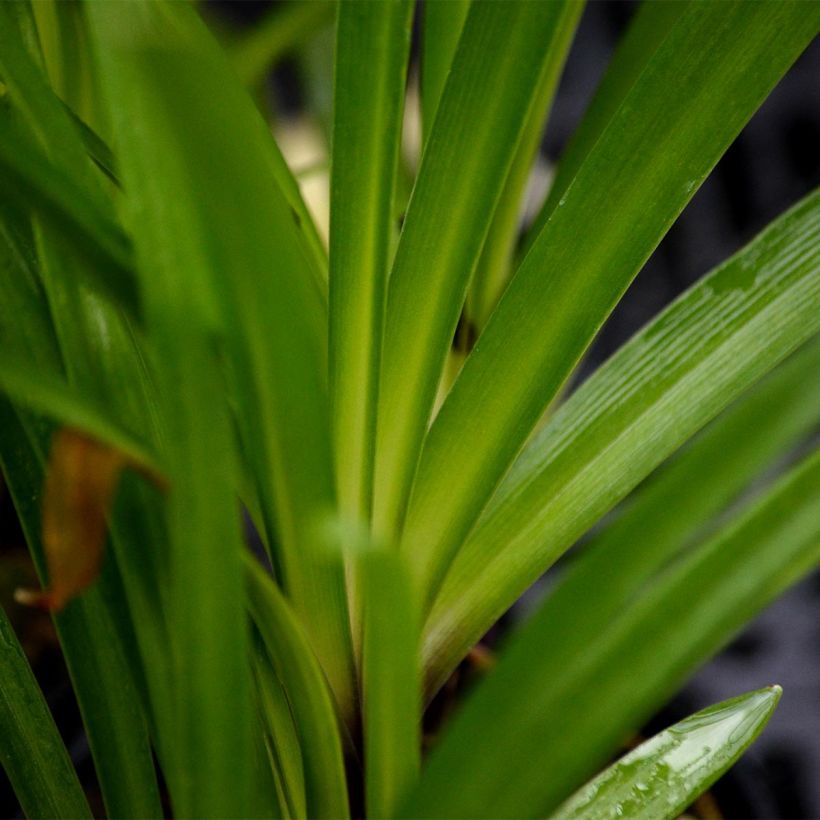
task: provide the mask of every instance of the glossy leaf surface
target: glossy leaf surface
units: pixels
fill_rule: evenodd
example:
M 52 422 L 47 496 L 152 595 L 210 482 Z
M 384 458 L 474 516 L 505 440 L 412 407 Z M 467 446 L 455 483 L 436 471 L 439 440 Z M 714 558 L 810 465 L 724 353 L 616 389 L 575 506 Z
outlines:
M 749 246 L 690 289 L 623 347 L 564 404 L 531 442 L 503 482 L 451 568 L 425 628 L 424 652 L 429 688 L 434 690 L 464 654 L 515 599 L 598 519 L 664 459 L 752 383 L 820 328 L 820 244 L 820 194 L 813 194 L 774 223 Z
M 674 818 L 731 766 L 760 733 L 774 712 L 782 692 L 780 686 L 773 686 L 720 703 L 698 712 L 643 743 L 600 774 L 559 808 L 553 816 L 556 820 L 580 818 Z

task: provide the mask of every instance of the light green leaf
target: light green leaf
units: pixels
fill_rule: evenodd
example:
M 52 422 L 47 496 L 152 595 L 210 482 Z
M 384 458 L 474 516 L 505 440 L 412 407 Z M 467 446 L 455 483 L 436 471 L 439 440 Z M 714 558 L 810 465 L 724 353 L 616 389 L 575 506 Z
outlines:
M 557 622 L 549 599 L 509 641 L 498 664 L 478 687 L 452 722 L 424 770 L 418 790 L 401 815 L 411 817 L 532 817 L 548 815 L 613 753 L 625 735 L 646 720 L 701 662 L 705 661 L 765 605 L 816 565 L 820 556 L 820 450 L 800 463 L 756 504 L 663 573 L 589 641 L 577 644 L 571 623 Z M 589 589 L 590 605 L 594 605 L 594 591 Z
M 595 144 L 672 28 L 689 6 L 688 0 L 667 0 L 660 2 L 645 0 L 637 10 L 624 37 L 619 44 L 602 80 L 580 123 L 560 157 L 555 176 L 550 187 L 548 197 L 527 233 L 523 246 L 525 251 L 530 248 Z
M 301 746 L 308 817 L 347 818 L 349 813 L 339 724 L 323 674 L 296 618 L 272 580 L 250 555 L 245 556 L 245 565 L 250 612 L 269 654 L 269 660 L 288 697 Z
M 421 685 L 418 647 L 419 643 L 418 614 L 409 575 L 402 558 L 396 551 L 376 548 L 362 548 L 359 559 L 365 603 L 363 661 L 363 700 L 365 747 L 366 803 L 368 817 L 390 817 L 416 781 L 420 765 L 421 747 Z
M 92 4 L 88 9 L 95 26 L 118 142 L 118 158 L 122 169 L 146 293 L 157 326 L 156 349 L 173 353 L 177 365 L 162 361 L 168 395 L 185 396 L 177 386 L 191 380 L 184 421 L 169 407 L 178 429 L 169 439 L 185 439 L 204 461 L 198 472 L 212 470 L 215 453 L 208 454 L 207 429 L 221 429 L 208 422 L 201 408 L 225 393 L 213 343 L 222 345 L 240 433 L 262 501 L 265 526 L 279 550 L 273 556 L 278 575 L 302 619 L 344 710 L 352 709 L 353 673 L 342 564 L 316 535 L 315 521 L 334 506 L 326 390 L 325 311 L 306 271 L 309 262 L 286 194 L 279 188 L 273 166 L 277 152 L 268 130 L 241 86 L 233 83 L 223 55 L 187 5 L 132 3 L 122 9 Z M 225 580 L 224 562 L 230 540 L 226 538 L 210 560 L 200 548 L 201 569 Z M 191 503 L 203 504 L 205 496 L 191 488 Z M 179 317 L 189 320 L 191 335 L 186 341 Z M 232 503 L 228 492 L 219 505 Z M 167 146 L 158 156 L 154 145 Z M 222 526 L 232 518 L 225 510 Z M 222 79 L 203 84 L 203 77 Z
M 435 1 L 425 2 L 422 7 L 423 23 L 421 38 L 420 90 L 421 94 L 421 113 L 424 144 L 430 133 L 438 106 L 470 5 L 471 0 L 447 0 L 440 2 Z
M 674 818 L 733 764 L 756 738 L 771 718 L 782 693 L 780 686 L 772 686 L 719 703 L 698 712 L 643 743 L 591 781 L 559 808 L 553 816 L 554 820 L 652 817 L 661 820 Z
M 283 808 L 282 817 L 299 818 L 306 816 L 306 800 L 304 774 L 301 751 L 294 719 L 285 691 L 275 672 L 266 648 L 261 638 L 257 637 L 253 663 L 262 719 L 265 724 L 266 741 L 276 780 L 279 803 Z
M 570 564 L 549 596 L 555 624 L 572 622 L 575 646 L 596 639 L 662 567 L 716 526 L 715 519 L 740 497 L 746 503 L 751 483 L 785 456 L 820 424 L 820 338 L 815 338 L 731 406 L 627 503 L 616 519 L 584 548 L 581 556 Z M 590 590 L 594 590 L 594 606 L 589 606 Z
M 453 564 L 425 628 L 423 656 L 428 673 L 428 686 L 439 684 L 469 648 L 548 566 L 659 464 L 740 393 L 820 328 L 820 244 L 820 193 L 815 193 L 777 220 L 750 245 L 679 298 L 607 362 L 555 414 L 520 456 Z
M 247 813 L 250 799 L 253 758 L 250 679 L 239 517 L 233 494 L 233 433 L 225 397 L 226 383 L 214 350 L 214 329 L 219 326 L 214 270 L 231 282 L 230 267 L 210 241 L 214 233 L 238 242 L 241 235 L 223 220 L 219 231 L 208 229 L 207 214 L 220 206 L 220 197 L 190 189 L 207 177 L 226 197 L 231 189 L 212 158 L 229 156 L 207 133 L 209 118 L 189 86 L 196 66 L 186 34 L 196 21 L 189 6 L 130 4 L 116 8 L 103 4 L 88 4 L 87 10 L 117 143 L 145 307 L 146 334 L 156 354 L 152 363 L 157 375 L 163 421 L 167 427 L 164 460 L 173 491 L 168 496 L 168 624 L 171 641 L 175 736 L 170 780 L 175 813 L 186 816 L 221 816 Z M 208 106 L 234 125 L 238 122 L 220 102 L 216 84 L 208 82 Z M 205 153 L 209 158 L 207 173 L 197 173 Z M 221 75 L 205 65 L 199 77 Z M 203 125 L 192 130 L 185 112 Z M 234 143 L 234 156 L 245 155 Z
M 575 0 L 570 6 L 569 13 L 562 18 L 559 35 L 551 50 L 549 69 L 542 77 L 500 199 L 497 205 L 468 294 L 465 310 L 468 333 L 476 336 L 485 325 L 511 275 L 524 195 L 534 162 L 538 154 L 555 91 L 581 15 L 585 4 L 583 0 Z
M 820 7 L 768 2 L 750 4 L 741 0 L 717 5 L 694 3 L 678 20 L 609 123 L 509 285 L 429 431 L 418 466 L 402 542 L 429 605 L 457 551 L 545 409 L 550 404 L 632 279 L 730 142 L 817 31 Z M 419 386 L 408 378 L 408 386 L 418 392 Z
M 376 536 L 391 541 L 400 529 L 419 452 L 433 406 L 436 389 L 461 310 L 465 294 L 541 79 L 553 65 L 550 56 L 563 34 L 562 20 L 573 13 L 571 2 L 534 3 L 518 0 L 511 2 L 482 2 L 471 5 L 425 150 L 394 261 L 389 286 L 379 394 L 373 516 Z
M 413 3 L 408 0 L 372 3 L 343 0 L 339 5 L 337 29 L 330 213 L 330 288 L 329 337 L 330 381 L 337 487 L 342 514 L 352 520 L 366 521 L 370 513 L 379 364 L 391 234 L 393 230 L 391 207 L 394 193 L 404 99 Z
M 91 812 L 67 752 L 41 691 L 5 613 L 0 608 L 0 670 L 3 682 L 0 692 L 0 760 L 23 810 L 28 817 L 69 818 L 92 818 Z

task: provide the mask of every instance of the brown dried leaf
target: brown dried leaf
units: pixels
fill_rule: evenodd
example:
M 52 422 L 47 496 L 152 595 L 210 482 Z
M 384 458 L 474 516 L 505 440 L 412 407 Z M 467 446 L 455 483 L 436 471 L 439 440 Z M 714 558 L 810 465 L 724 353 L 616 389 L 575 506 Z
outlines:
M 141 467 L 122 452 L 93 438 L 78 429 L 65 427 L 54 435 L 46 476 L 42 512 L 42 540 L 48 569 L 49 585 L 45 591 L 18 590 L 15 596 L 18 602 L 41 607 L 53 611 L 59 611 L 74 597 L 91 585 L 98 575 L 101 567 L 107 527 L 107 518 L 122 470 L 128 466 Z

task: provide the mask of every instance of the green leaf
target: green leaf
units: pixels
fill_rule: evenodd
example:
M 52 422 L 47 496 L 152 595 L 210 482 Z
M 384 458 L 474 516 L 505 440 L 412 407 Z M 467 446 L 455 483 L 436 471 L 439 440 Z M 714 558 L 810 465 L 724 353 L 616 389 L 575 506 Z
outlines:
M 817 307 L 820 284 L 820 193 L 815 193 L 777 220 L 751 244 L 680 297 L 607 362 L 556 412 L 515 464 L 450 569 L 425 628 L 423 655 L 430 685 L 435 686 L 517 597 L 593 524 L 668 456 L 752 383 L 820 328 L 820 312 Z
M 57 632 L 77 698 L 108 811 L 115 816 L 162 817 L 158 789 L 140 695 L 126 657 L 123 636 L 114 624 L 111 609 L 103 594 L 107 583 L 103 581 L 54 617 Z M 0 403 L 0 463 L 41 581 L 46 581 L 45 559 L 40 538 L 40 495 L 43 482 L 49 430 L 27 418 L 19 416 L 4 398 Z
M 423 4 L 422 9 L 423 19 L 420 72 L 421 113 L 423 134 L 422 143 L 427 142 L 456 49 L 469 9 L 471 0 L 448 0 L 444 2 L 428 2 Z
M 69 620 L 60 635 L 70 666 L 76 655 L 74 679 L 106 797 L 118 815 L 161 815 L 151 757 L 141 720 L 133 730 L 118 714 L 108 718 L 104 708 L 116 708 L 121 701 L 98 691 L 101 685 L 121 694 L 124 701 L 139 691 L 157 750 L 172 788 L 177 776 L 171 763 L 176 713 L 170 704 L 172 688 L 169 671 L 165 559 L 167 538 L 159 494 L 126 472 L 110 522 L 115 556 L 109 555 L 97 587 L 71 609 L 89 609 L 89 622 Z M 32 361 L 39 376 L 63 384 L 66 362 L 73 393 L 86 399 L 73 420 L 104 435 L 100 419 L 117 425 L 116 436 L 126 427 L 138 431 L 140 441 L 152 442 L 157 436 L 157 410 L 137 331 L 106 303 L 81 286 L 83 266 L 75 256 L 76 246 L 59 245 L 59 236 L 38 234 L 42 258 L 38 260 L 27 219 L 7 212 L 1 225 L 4 244 L 0 327 L 6 351 L 27 351 L 22 361 Z M 94 191 L 91 175 L 83 173 L 84 150 L 63 107 L 18 50 L 17 96 L 25 100 L 29 120 L 59 158 L 62 144 L 73 144 L 75 192 Z M 8 411 L 9 441 L 21 443 L 8 454 L 8 470 L 16 473 L 18 462 L 41 465 L 20 492 L 21 500 L 38 499 L 50 430 L 32 427 L 31 420 Z M 128 670 L 112 646 L 107 623 L 110 618 L 117 629 Z M 39 533 L 38 512 L 29 508 L 31 534 Z M 42 552 L 38 538 L 29 544 L 43 567 Z M 24 148 L 35 146 L 31 136 L 19 131 Z M 136 721 L 133 703 L 127 703 L 126 714 Z M 118 792 L 110 799 L 109 778 Z M 127 790 L 118 790 L 123 771 Z M 33 166 L 49 164 L 39 155 Z M 96 603 L 98 595 L 105 599 L 106 609 Z M 84 678 L 83 652 L 89 657 Z M 121 766 L 121 756 L 131 760 L 129 766 Z M 100 625 L 90 622 L 92 616 L 102 618 Z M 105 745 L 112 742 L 118 745 L 112 752 Z M 103 652 L 99 662 L 93 654 Z
M 330 382 L 337 484 L 341 513 L 352 520 L 367 520 L 370 512 L 379 364 L 392 223 L 391 213 L 400 141 L 413 3 L 408 0 L 373 4 L 344 0 L 339 5 L 337 28 L 330 215 L 330 287 L 329 340 Z
M 112 183 L 118 186 L 120 185 L 115 157 L 107 143 L 72 110 L 66 106 L 67 111 L 79 132 L 87 154 Z
M 590 641 L 577 642 L 571 624 L 555 621 L 550 598 L 509 641 L 498 664 L 477 688 L 448 728 L 423 773 L 419 788 L 402 815 L 413 817 L 531 817 L 548 815 L 613 753 L 625 735 L 646 720 L 702 661 L 706 660 L 766 604 L 815 566 L 820 558 L 820 450 L 804 460 L 770 490 L 762 500 L 665 571 Z M 590 606 L 595 604 L 594 590 L 588 590 Z
M 715 519 L 741 496 L 748 504 L 749 485 L 785 456 L 820 424 L 820 337 L 816 337 L 776 370 L 746 393 L 717 419 L 628 502 L 615 520 L 585 547 L 580 558 L 570 564 L 549 597 L 555 624 L 572 622 L 575 645 L 595 640 L 664 565 L 715 527 Z M 595 606 L 588 605 L 590 590 L 595 590 Z
M 228 51 L 235 71 L 246 86 L 255 87 L 263 80 L 266 72 L 282 57 L 297 47 L 320 27 L 331 22 L 335 4 L 326 0 L 299 0 L 273 7 L 266 17 L 228 47 Z
M 91 172 L 91 166 L 76 122 L 48 84 L 37 62 L 37 55 L 29 52 L 24 35 L 25 28 L 13 4 L 4 4 L 0 11 L 0 72 L 7 87 L 14 111 L 4 104 L 0 110 L 0 172 L 9 183 L 9 192 L 21 211 L 26 214 L 33 205 L 52 224 L 64 233 L 73 246 L 81 249 L 92 264 L 85 266 L 96 285 L 122 302 L 133 313 L 136 309 L 136 293 L 130 266 L 130 247 L 120 228 L 109 216 L 110 206 Z M 21 116 L 28 130 L 15 120 L 17 113 Z M 38 143 L 47 156 L 42 156 Z
M 436 389 L 459 316 L 469 280 L 478 259 L 495 205 L 500 195 L 541 79 L 552 66 L 550 57 L 563 32 L 562 20 L 573 13 L 572 3 L 484 2 L 471 5 L 424 154 L 396 254 L 389 283 L 379 396 L 374 492 L 374 530 L 377 537 L 392 540 L 400 528 L 418 455 L 434 403 Z
M 52 165 L 45 155 L 13 120 L 9 108 L 0 104 L 0 176 L 5 182 L 4 190 L 9 201 L 23 214 L 33 207 L 48 224 L 63 235 L 89 261 L 85 268 L 90 282 L 133 315 L 139 314 L 139 298 L 131 264 L 130 244 L 122 231 L 63 168 Z
M 347 818 L 349 813 L 339 725 L 323 674 L 296 618 L 272 580 L 250 555 L 245 555 L 245 563 L 249 605 L 253 619 L 266 647 L 275 673 L 285 690 L 292 710 L 302 752 L 308 817 Z
M 132 434 L 110 419 L 107 410 L 99 407 L 86 396 L 75 391 L 67 382 L 36 369 L 36 365 L 19 356 L 13 356 L 0 351 L 0 391 L 4 392 L 17 403 L 34 411 L 76 428 L 121 451 L 135 462 L 156 473 L 161 472 L 152 450 Z
M 363 548 L 359 558 L 365 602 L 363 662 L 363 699 L 365 746 L 366 805 L 368 817 L 390 817 L 418 778 L 421 752 L 421 687 L 418 646 L 419 642 L 418 614 L 408 572 L 400 555 L 393 550 Z
M 210 429 L 201 407 L 225 392 L 211 344 L 213 333 L 226 348 L 229 383 L 237 400 L 236 415 L 263 504 L 264 524 L 281 548 L 273 557 L 280 578 L 304 623 L 343 708 L 349 712 L 353 699 L 353 675 L 343 569 L 318 536 L 313 522 L 332 508 L 334 496 L 326 392 L 326 343 L 323 307 L 305 271 L 307 259 L 287 197 L 279 188 L 272 166 L 276 149 L 267 129 L 243 89 L 231 81 L 223 56 L 188 6 L 177 4 L 145 5 L 134 3 L 114 14 L 104 6 L 91 5 L 120 148 L 118 154 L 129 197 L 135 238 L 146 283 L 146 306 L 163 326 L 155 348 L 176 354 L 180 373 L 168 374 L 167 389 L 181 395 L 175 385 L 192 378 L 186 410 L 192 420 L 175 419 L 180 438 L 201 449 L 202 465 L 214 463 L 206 440 L 198 443 L 188 424 Z M 179 316 L 189 317 L 193 333 L 184 352 Z M 219 562 L 208 562 L 202 549 L 200 560 L 218 574 Z M 202 84 L 204 76 L 223 78 L 224 82 Z M 195 358 L 200 360 L 202 371 L 193 378 Z M 168 146 L 158 158 L 154 145 Z M 162 287 L 152 294 L 149 280 Z M 204 497 L 192 489 L 191 500 Z
M 510 283 L 428 433 L 417 470 L 402 543 L 427 602 L 431 603 L 455 554 L 538 421 L 641 266 L 734 137 L 817 30 L 820 8 L 775 2 L 749 3 L 738 1 L 716 5 L 695 3 L 684 12 L 618 109 Z M 418 392 L 419 386 L 408 377 L 409 387 Z
M 559 35 L 551 51 L 549 69 L 541 78 L 533 104 L 502 193 L 497 205 L 470 287 L 465 308 L 466 318 L 471 325 L 468 332 L 478 334 L 485 324 L 505 287 L 512 272 L 513 257 L 518 234 L 522 208 L 522 202 L 533 164 L 538 154 L 555 91 L 584 6 L 583 0 L 577 0 L 571 4 L 569 12 L 562 18 Z
M 0 760 L 23 810 L 27 817 L 70 818 L 91 818 L 91 813 L 74 769 L 41 691 L 5 613 L 0 608 L 0 666 L 3 682 L 0 692 Z
M 285 691 L 275 672 L 266 648 L 261 638 L 257 637 L 253 662 L 262 718 L 265 723 L 266 741 L 277 781 L 277 791 L 280 803 L 285 809 L 282 813 L 283 817 L 300 818 L 306 816 L 306 802 L 304 774 L 301 749 L 294 719 Z
M 666 37 L 689 5 L 683 0 L 669 0 L 662 2 L 647 0 L 640 5 L 608 66 L 605 74 L 579 125 L 562 154 L 547 198 L 529 230 L 523 244 L 524 250 L 528 250 L 542 229 L 595 144 Z
M 637 818 L 649 817 L 672 820 L 734 764 L 765 727 L 774 712 L 782 692 L 780 686 L 771 686 L 719 703 L 698 712 L 643 743 L 591 781 L 559 808 L 553 819 L 612 817 Z
M 43 60 L 50 83 L 59 97 L 72 109 L 88 119 L 96 113 L 93 109 L 95 97 L 94 82 L 86 32 L 82 15 L 82 4 L 74 0 L 68 3 L 61 0 L 37 0 L 32 6 L 43 54 Z
M 232 125 L 231 138 L 239 132 L 244 112 L 213 79 L 226 73 L 197 58 L 205 35 L 188 6 L 133 3 L 119 8 L 89 3 L 87 10 L 117 144 L 145 306 L 146 335 L 156 354 L 154 361 L 166 433 L 164 459 L 172 488 L 166 510 L 168 529 L 168 624 L 172 650 L 176 741 L 173 748 L 172 796 L 175 812 L 185 816 L 242 815 L 249 810 L 253 764 L 251 697 L 240 522 L 234 497 L 234 437 L 227 404 L 225 374 L 218 365 L 213 332 L 223 325 L 217 287 L 223 283 L 230 299 L 238 263 L 247 276 L 260 268 L 258 258 L 245 258 L 246 266 L 231 251 L 242 242 L 253 254 L 270 248 L 257 249 L 253 229 L 244 234 L 224 218 L 218 228 L 208 219 L 235 213 L 237 188 L 256 209 L 258 199 L 242 185 L 248 180 L 238 167 L 235 179 L 226 179 L 216 158 L 259 156 L 233 142 L 230 151 L 218 141 L 229 133 L 214 126 L 214 112 Z M 209 76 L 206 107 L 200 78 Z M 233 191 L 232 207 L 223 204 Z M 262 169 L 257 184 L 268 176 Z
M 129 638 L 115 612 L 118 596 L 114 588 L 116 569 L 111 560 L 98 585 L 56 617 L 57 630 L 74 685 L 108 810 L 118 816 L 161 817 L 156 779 L 140 699 L 139 676 L 129 652 Z M 0 341 L 4 350 L 26 349 L 33 373 L 61 375 L 62 365 L 57 341 L 37 275 L 31 237 L 24 224 L 6 215 L 0 225 Z M 51 427 L 17 412 L 4 397 L 0 403 L 0 460 L 41 579 L 45 581 L 45 562 L 40 539 L 40 500 Z M 117 346 L 113 334 L 108 340 L 114 350 Z M 146 553 L 145 544 L 140 544 L 140 557 Z

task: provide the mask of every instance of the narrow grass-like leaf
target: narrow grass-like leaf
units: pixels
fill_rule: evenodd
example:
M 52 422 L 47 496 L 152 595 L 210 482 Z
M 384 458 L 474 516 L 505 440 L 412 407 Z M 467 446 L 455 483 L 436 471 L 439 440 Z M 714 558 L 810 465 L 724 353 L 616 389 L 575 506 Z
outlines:
M 4 4 L 0 11 L 0 72 L 16 111 L 11 110 L 4 101 L 0 123 L 2 131 L 0 166 L 11 181 L 10 189 L 13 197 L 22 198 L 20 210 L 26 213 L 33 205 L 66 231 L 79 233 L 79 243 L 70 235 L 71 241 L 84 249 L 94 262 L 104 262 L 103 273 L 92 271 L 96 284 L 125 299 L 128 307 L 133 308 L 133 278 L 129 273 L 129 246 L 121 231 L 108 215 L 108 204 L 92 173 L 80 131 L 68 110 L 50 87 L 37 62 L 39 54 L 27 49 L 21 20 L 11 4 Z M 21 116 L 28 128 L 15 121 L 15 115 Z M 38 144 L 48 157 L 48 161 L 39 155 Z
M 517 238 L 523 198 L 534 161 L 537 156 L 552 101 L 584 4 L 583 0 L 575 0 L 561 20 L 559 33 L 550 53 L 550 65 L 540 81 L 533 104 L 502 193 L 497 205 L 470 287 L 465 308 L 469 332 L 476 335 L 486 323 L 512 272 L 513 254 Z
M 694 4 L 683 13 L 625 98 L 510 283 L 426 437 L 409 506 L 402 547 L 411 558 L 420 587 L 430 603 L 457 551 L 524 443 L 632 279 L 733 138 L 818 30 L 820 8 L 770 2 L 750 4 L 742 1 L 708 5 Z M 408 386 L 417 391 L 419 386 L 408 378 Z M 590 235 L 578 232 L 586 225 Z
M 597 520 L 667 457 L 741 392 L 820 328 L 820 245 L 820 193 L 815 193 L 777 220 L 749 246 L 689 290 L 627 344 L 562 406 L 521 455 L 452 565 L 426 625 L 423 654 L 430 684 L 440 683 L 469 648 L 541 573 Z
M 398 246 L 389 284 L 379 395 L 373 519 L 378 538 L 393 539 L 401 525 L 421 443 L 432 411 L 437 384 L 452 340 L 468 284 L 541 79 L 551 66 L 550 55 L 562 32 L 561 20 L 572 11 L 570 2 L 537 3 L 517 2 L 478 2 L 470 8 L 424 154 Z
M 656 51 L 689 4 L 689 0 L 669 0 L 665 2 L 646 1 L 641 4 L 607 68 L 606 72 L 580 123 L 562 154 L 547 198 L 527 233 L 523 246 L 526 251 L 538 235 L 592 148 Z
M 577 644 L 570 624 L 555 622 L 549 599 L 508 643 L 497 666 L 477 688 L 452 723 L 424 771 L 418 791 L 405 808 L 404 817 L 531 817 L 547 815 L 602 764 L 629 730 L 634 730 L 663 702 L 696 666 L 703 662 L 776 595 L 817 565 L 820 554 L 820 450 L 806 459 L 773 487 L 757 504 L 665 572 L 593 640 Z
M 424 3 L 422 7 L 423 21 L 421 40 L 420 85 L 421 101 L 422 139 L 425 144 L 430 133 L 438 106 L 470 5 L 471 0 L 450 0 L 446 2 L 434 2 Z
M 115 623 L 107 593 L 111 592 L 114 572 L 109 570 L 99 585 L 56 617 L 58 632 L 78 699 L 108 810 L 115 815 L 161 816 L 153 763 L 145 726 L 135 665 L 128 655 L 128 637 L 124 635 L 121 623 Z M 59 374 L 61 367 L 60 352 L 34 265 L 32 238 L 23 223 L 6 214 L 0 232 L 0 342 L 5 350 L 25 349 L 35 372 Z M 41 581 L 47 582 L 44 551 L 40 542 L 40 496 L 43 486 L 51 428 L 25 415 L 19 415 L 4 397 L 0 405 L 2 415 L 0 457 Z M 116 348 L 114 336 L 108 340 Z
M 119 186 L 119 179 L 117 170 L 116 159 L 108 144 L 71 109 L 66 106 L 67 111 L 80 135 L 87 154 L 98 167 L 112 183 Z
M 258 638 L 254 653 L 254 668 L 262 718 L 265 723 L 265 733 L 272 765 L 277 779 L 277 790 L 284 817 L 299 818 L 306 816 L 306 804 L 305 785 L 302 755 L 293 715 L 285 692 L 275 672 L 264 643 Z
M 91 716 L 104 728 L 103 741 L 94 739 L 100 730 L 93 723 L 88 730 L 93 754 L 99 759 L 105 801 L 110 802 L 108 779 L 111 770 L 133 790 L 130 806 L 114 795 L 112 809 L 116 814 L 155 816 L 161 813 L 150 751 L 139 733 L 144 731 L 141 722 L 135 730 L 105 715 L 104 709 L 118 704 L 98 692 L 97 687 L 107 685 L 127 699 L 135 694 L 130 681 L 111 683 L 131 673 L 154 733 L 154 741 L 173 791 L 177 773 L 171 764 L 175 713 L 169 702 L 173 690 L 168 667 L 164 569 L 166 535 L 158 493 L 126 475 L 110 521 L 118 566 L 110 555 L 99 583 L 86 599 L 104 598 L 108 609 L 101 614 L 114 620 L 130 669 L 125 671 L 112 646 L 110 660 L 98 662 L 92 657 L 87 678 L 75 656 L 111 641 L 105 624 L 62 626 L 61 637 L 70 667 L 80 670 L 73 676 L 84 717 Z M 134 328 L 106 303 L 83 288 L 85 265 L 78 265 L 76 241 L 60 246 L 53 235 L 38 234 L 43 259 L 37 259 L 34 238 L 25 218 L 7 212 L 2 223 L 4 275 L 0 278 L 3 300 L 3 346 L 8 350 L 27 351 L 23 360 L 36 361 L 37 375 L 62 381 L 66 364 L 73 391 L 82 393 L 96 415 L 137 431 L 142 441 L 153 442 L 157 437 L 156 409 L 150 382 Z M 68 208 L 95 188 L 83 157 L 84 150 L 64 107 L 38 77 L 36 69 L 18 49 L 12 97 L 24 101 L 28 120 L 55 157 L 64 160 L 62 146 L 73 145 L 72 185 L 65 200 Z M 30 418 L 9 412 L 10 437 L 29 449 L 17 454 L 32 464 L 45 464 L 49 431 L 32 425 Z M 120 750 L 106 750 L 108 740 L 124 746 L 130 765 L 122 767 Z M 43 288 L 44 283 L 57 320 L 58 342 Z M 18 130 L 24 151 L 35 147 L 31 137 Z M 88 428 L 94 420 L 98 435 L 104 432 L 94 418 L 73 419 Z M 38 540 L 30 544 L 42 568 L 44 563 Z M 39 156 L 32 167 L 49 169 L 49 163 Z M 95 210 L 91 219 L 105 221 L 104 211 Z M 84 600 L 71 607 L 82 609 L 92 605 Z M 31 512 L 30 532 L 39 532 Z M 19 203 L 26 217 L 28 201 Z M 100 272 L 107 278 L 109 270 L 103 265 Z M 29 501 L 24 487 L 20 497 Z
M 330 276 L 329 367 L 338 499 L 342 514 L 353 520 L 367 521 L 370 511 L 379 363 L 392 226 L 392 208 L 401 131 L 413 3 L 408 0 L 392 0 L 376 4 L 344 0 L 339 4 L 337 28 L 330 215 Z
M 339 724 L 323 674 L 296 618 L 272 580 L 251 555 L 246 555 L 245 562 L 250 611 L 267 650 L 276 675 L 283 685 L 292 709 L 302 751 L 308 817 L 347 818 L 349 814 Z
M 163 357 L 154 359 L 167 435 L 164 457 L 171 486 L 168 508 L 170 586 L 169 626 L 174 662 L 176 744 L 173 751 L 175 812 L 185 816 L 217 816 L 248 813 L 253 757 L 250 680 L 239 518 L 233 495 L 233 432 L 228 413 L 225 377 L 218 366 L 213 335 L 219 324 L 213 277 L 218 258 L 202 212 L 219 207 L 219 197 L 190 190 L 193 180 L 207 178 L 230 191 L 212 161 L 207 174 L 195 174 L 202 151 L 227 156 L 206 134 L 208 118 L 203 118 L 189 83 L 196 62 L 186 58 L 191 47 L 186 40 L 189 7 L 135 4 L 115 8 L 102 4 L 87 5 L 120 156 L 145 303 L 146 333 Z M 191 150 L 180 130 L 182 109 L 203 123 L 195 132 L 199 150 Z M 175 110 L 168 110 L 161 88 L 174 98 Z M 209 84 L 209 102 L 218 108 L 213 85 Z M 223 222 L 221 228 L 229 238 L 233 229 Z M 219 114 L 233 120 L 226 107 Z M 153 145 L 167 146 L 159 153 Z
M 93 111 L 96 96 L 93 89 L 94 81 L 86 33 L 82 17 L 82 4 L 78 2 L 64 2 L 60 0 L 37 0 L 32 5 L 47 75 L 57 95 L 73 110 L 86 119 L 90 119 L 97 112 Z
M 672 820 L 734 764 L 765 727 L 774 712 L 782 692 L 780 686 L 772 686 L 713 705 L 690 716 L 645 742 L 605 770 L 563 804 L 553 816 L 557 820 L 594 817 L 655 818 L 659 820 Z
M 5 182 L 4 190 L 9 202 L 25 214 L 32 207 L 88 259 L 87 276 L 94 285 L 133 315 L 139 315 L 137 286 L 131 266 L 130 244 L 118 226 L 98 207 L 77 182 L 62 169 L 51 164 L 41 149 L 34 144 L 13 120 L 8 105 L 0 105 L 0 176 Z
M 298 46 L 321 26 L 331 23 L 335 4 L 332 0 L 298 0 L 279 6 L 273 7 L 265 18 L 227 47 L 235 70 L 242 82 L 252 89 L 264 79 L 265 74 L 279 59 Z
M 149 447 L 130 432 L 121 428 L 105 409 L 97 406 L 87 397 L 78 393 L 67 383 L 37 370 L 35 365 L 18 356 L 11 356 L 3 352 L 0 356 L 0 392 L 4 392 L 18 404 L 88 433 L 103 442 L 123 452 L 129 459 L 154 472 L 160 472 L 156 459 Z
M 366 803 L 368 817 L 391 817 L 418 778 L 421 750 L 421 689 L 419 659 L 419 620 L 408 571 L 401 556 L 394 550 L 363 547 L 359 559 L 365 602 L 363 661 L 363 701 L 365 744 Z
M 108 811 L 117 816 L 162 817 L 158 789 L 139 692 L 134 683 L 121 640 L 101 590 L 101 586 L 90 590 L 55 617 L 56 627 L 82 715 Z M 0 463 L 41 581 L 47 581 L 44 551 L 40 539 L 40 494 L 44 479 L 48 430 L 28 419 L 19 417 L 6 399 L 0 400 Z
M 226 346 L 229 382 L 237 399 L 237 419 L 250 456 L 268 529 L 281 549 L 273 556 L 280 578 L 304 622 L 344 710 L 352 708 L 353 676 L 342 566 L 315 533 L 316 519 L 334 505 L 325 380 L 326 367 L 323 308 L 306 274 L 307 258 L 286 196 L 281 192 L 271 167 L 276 150 L 267 130 L 242 88 L 232 83 L 222 54 L 189 7 L 178 4 L 132 4 L 121 9 L 90 5 L 114 117 L 127 196 L 132 203 L 135 239 L 142 256 L 141 269 L 145 274 L 164 268 L 175 293 L 155 293 L 153 306 L 167 336 L 157 349 L 182 349 L 176 310 L 199 325 L 178 365 L 193 354 L 201 358 L 203 384 L 190 387 L 209 391 L 191 400 L 188 410 L 206 430 L 209 425 L 196 405 L 224 392 L 209 339 L 216 338 Z M 224 82 L 203 84 L 203 76 L 221 76 Z M 169 145 L 158 161 L 153 144 Z M 211 572 L 220 572 L 218 563 L 207 562 L 201 553 Z M 188 285 L 174 281 L 185 271 Z M 192 489 L 191 500 L 203 497 Z
M 0 608 L 0 667 L 3 683 L 0 689 L 0 760 L 23 810 L 28 817 L 68 818 L 91 818 L 91 813 L 74 769 L 41 691 L 5 613 Z
M 556 624 L 572 622 L 575 645 L 594 641 L 664 565 L 669 564 L 681 551 L 714 528 L 716 518 L 747 489 L 761 473 L 782 458 L 820 424 L 820 338 L 815 338 L 729 408 L 629 501 L 619 516 L 584 548 L 580 558 L 572 562 L 550 594 L 550 606 Z

